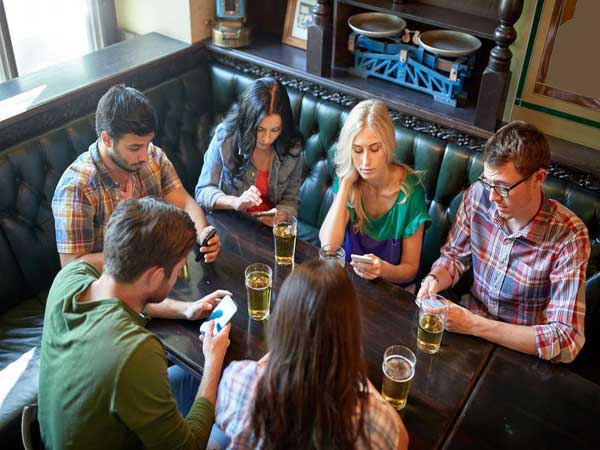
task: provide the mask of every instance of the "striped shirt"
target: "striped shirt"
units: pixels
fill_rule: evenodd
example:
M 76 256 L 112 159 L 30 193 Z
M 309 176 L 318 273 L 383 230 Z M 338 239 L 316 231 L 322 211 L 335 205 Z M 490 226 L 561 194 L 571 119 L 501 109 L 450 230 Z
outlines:
M 255 445 L 250 423 L 251 417 L 251 407 L 254 401 L 257 383 L 264 371 L 266 364 L 253 361 L 235 361 L 230 364 L 224 372 L 219 386 L 215 414 L 215 423 L 227 436 L 231 440 L 228 449 L 262 449 L 262 444 Z M 401 423 L 398 414 L 381 396 L 369 381 L 369 396 L 368 409 L 365 416 L 366 429 L 372 449 L 397 449 L 400 437 Z M 369 448 L 362 440 L 356 444 L 356 449 L 364 449 Z
M 534 326 L 538 357 L 557 362 L 571 362 L 585 343 L 584 333 L 586 268 L 590 252 L 590 244 L 586 227 L 576 215 L 559 203 L 543 195 L 542 206 L 530 223 L 522 229 L 512 234 L 481 183 L 476 183 L 467 190 L 440 257 L 432 266 L 445 268 L 456 283 L 463 273 L 473 267 L 474 281 L 470 294 L 466 298 L 466 306 L 470 311 L 493 319 L 515 324 Z
M 105 227 L 117 203 L 124 198 L 119 185 L 113 180 L 100 156 L 97 140 L 69 166 L 63 174 L 57 185 L 52 202 L 52 209 L 54 217 L 57 247 L 59 253 L 68 254 L 78 254 L 102 252 Z M 163 197 L 176 189 L 181 188 L 182 184 L 174 168 L 163 151 L 151 143 L 148 148 L 149 160 L 141 169 L 132 175 L 131 198 L 141 198 L 147 196 Z

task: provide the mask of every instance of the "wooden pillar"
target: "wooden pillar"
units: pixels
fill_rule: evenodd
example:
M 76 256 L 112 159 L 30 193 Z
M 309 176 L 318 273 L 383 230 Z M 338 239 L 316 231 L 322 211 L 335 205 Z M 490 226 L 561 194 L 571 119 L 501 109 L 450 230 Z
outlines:
M 520 17 L 523 7 L 523 0 L 501 0 L 498 9 L 498 16 L 500 24 L 495 31 L 495 38 L 496 46 L 491 50 L 488 64 L 483 73 L 477 103 L 477 110 L 475 120 L 475 125 L 491 131 L 495 130 L 498 122 L 501 118 L 505 104 L 507 91 L 511 75 L 510 68 L 512 53 L 508 48 L 516 39 L 517 35 L 513 25 Z
M 307 43 L 306 68 L 307 72 L 320 76 L 329 76 L 331 69 L 332 45 L 332 12 L 329 0 L 319 0 L 313 9 L 313 24 L 308 28 L 307 35 Z

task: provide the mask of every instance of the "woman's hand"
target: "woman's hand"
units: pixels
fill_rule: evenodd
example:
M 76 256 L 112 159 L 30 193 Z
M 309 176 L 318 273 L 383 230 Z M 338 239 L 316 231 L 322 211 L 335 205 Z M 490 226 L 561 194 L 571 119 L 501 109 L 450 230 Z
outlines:
M 359 175 L 355 168 L 353 167 L 349 175 L 345 176 L 340 179 L 340 186 L 345 185 L 350 186 L 355 183 L 358 179 Z
M 234 209 L 238 211 L 244 211 L 248 209 L 261 204 L 262 200 L 259 190 L 256 186 L 252 185 L 238 197 L 235 202 Z
M 371 261 L 367 263 L 368 262 L 351 261 L 350 264 L 352 266 L 355 273 L 362 278 L 369 280 L 376 279 L 382 275 L 382 271 L 384 264 L 389 264 L 373 254 L 367 254 L 363 256 L 367 256 L 370 257 Z
M 270 210 L 253 214 L 258 220 L 269 227 L 273 227 L 274 218 L 277 213 L 277 208 L 272 208 Z

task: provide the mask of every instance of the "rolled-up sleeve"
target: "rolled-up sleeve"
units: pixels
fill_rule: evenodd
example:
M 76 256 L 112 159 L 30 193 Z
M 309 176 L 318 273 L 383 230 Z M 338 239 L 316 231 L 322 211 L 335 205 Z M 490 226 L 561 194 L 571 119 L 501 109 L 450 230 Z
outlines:
M 472 187 L 465 194 L 461 203 L 455 219 L 452 225 L 446 242 L 440 251 L 440 256 L 432 266 L 432 269 L 439 267 L 443 267 L 450 275 L 453 281 L 453 285 L 460 279 L 462 275 L 470 269 L 472 265 L 471 249 L 470 226 L 471 221 L 470 214 L 472 214 L 471 207 L 471 197 Z
M 220 189 L 220 185 L 223 169 L 223 163 L 221 151 L 221 146 L 223 143 L 222 135 L 225 130 L 217 129 L 205 154 L 202 170 L 195 188 L 195 198 L 198 203 L 206 209 L 212 210 L 218 198 L 226 194 Z
M 52 201 L 52 210 L 54 218 L 56 240 L 58 253 L 67 254 L 81 254 L 93 252 L 95 238 L 94 231 L 94 218 L 96 208 L 84 189 L 69 180 L 65 181 L 61 180 L 54 194 Z
M 582 224 L 574 236 L 562 245 L 555 265 L 550 275 L 551 290 L 550 301 L 546 310 L 546 323 L 534 327 L 539 358 L 566 363 L 573 361 L 585 343 L 584 329 L 585 315 L 585 288 L 587 263 L 591 252 L 587 229 Z

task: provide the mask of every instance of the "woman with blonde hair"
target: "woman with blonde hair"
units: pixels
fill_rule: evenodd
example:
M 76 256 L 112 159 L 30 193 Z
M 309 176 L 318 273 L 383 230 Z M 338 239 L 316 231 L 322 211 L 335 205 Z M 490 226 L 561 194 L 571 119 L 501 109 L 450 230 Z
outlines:
M 418 270 L 425 222 L 430 221 L 426 208 L 424 190 L 415 171 L 408 166 L 394 161 L 393 156 L 396 146 L 394 129 L 387 107 L 380 100 L 365 100 L 356 105 L 349 114 L 340 133 L 335 159 L 336 178 L 333 185 L 335 196 L 330 209 L 320 229 L 321 244 L 343 245 L 346 252 L 346 258 L 360 277 L 371 280 L 380 277 L 397 283 L 408 284 L 414 279 Z M 359 261 L 350 255 L 367 256 Z

